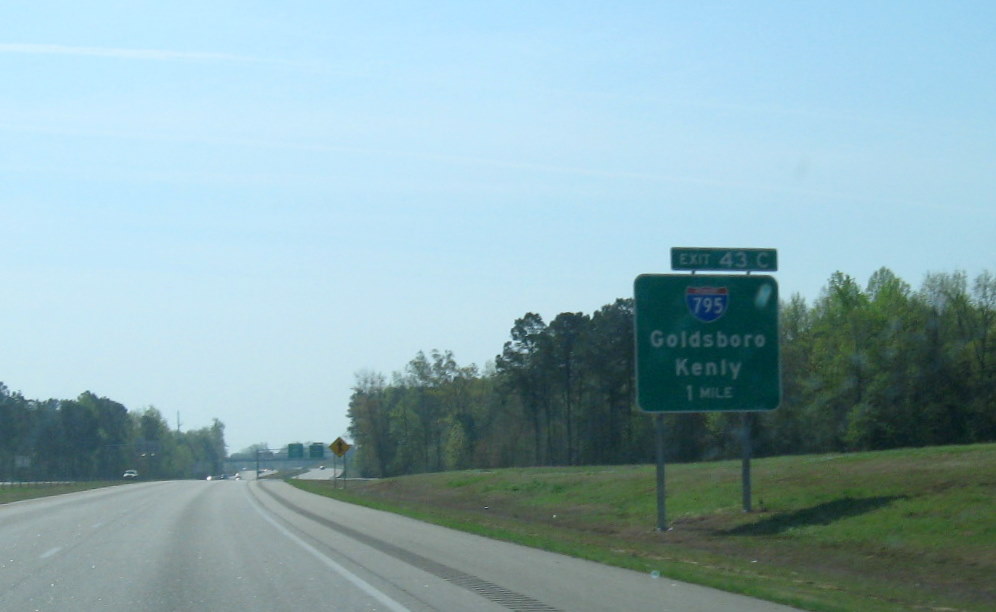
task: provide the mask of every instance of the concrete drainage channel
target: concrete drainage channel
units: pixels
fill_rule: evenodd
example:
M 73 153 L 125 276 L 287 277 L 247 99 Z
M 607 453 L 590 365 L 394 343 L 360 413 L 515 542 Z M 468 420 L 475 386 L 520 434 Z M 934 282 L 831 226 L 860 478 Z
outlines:
M 477 594 L 497 604 L 512 610 L 524 612 L 562 612 L 558 609 L 530 597 L 510 590 L 443 564 L 387 542 L 357 531 L 347 526 L 299 507 L 274 493 L 266 487 L 260 487 L 256 490 L 262 490 L 276 502 L 300 515 L 341 533 L 353 539 L 446 581 Z

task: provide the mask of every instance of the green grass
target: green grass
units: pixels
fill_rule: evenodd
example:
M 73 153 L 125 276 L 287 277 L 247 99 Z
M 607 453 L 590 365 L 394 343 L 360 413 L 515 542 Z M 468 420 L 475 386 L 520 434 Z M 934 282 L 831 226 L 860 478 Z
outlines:
M 120 481 L 94 481 L 90 482 L 80 482 L 60 484 L 39 484 L 31 483 L 0 487 L 0 504 L 61 494 L 77 492 L 92 489 L 125 484 Z
M 740 462 L 736 461 L 667 466 L 669 532 L 657 533 L 654 466 L 561 467 L 439 473 L 348 484 L 347 490 L 335 490 L 323 481 L 291 481 L 297 487 L 349 501 L 411 515 L 431 522 L 632 569 L 665 575 L 815 610 L 996 610 L 996 444 L 831 455 L 780 457 L 753 461 L 754 513 L 744 514 L 740 507 Z

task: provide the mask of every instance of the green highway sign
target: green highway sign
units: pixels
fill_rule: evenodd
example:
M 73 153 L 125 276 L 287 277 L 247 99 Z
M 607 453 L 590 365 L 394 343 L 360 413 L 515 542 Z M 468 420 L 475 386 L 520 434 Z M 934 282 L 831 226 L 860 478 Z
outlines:
M 751 271 L 772 272 L 777 270 L 777 249 L 739 248 L 714 248 L 672 247 L 671 252 L 671 266 L 672 270 L 696 271 L 700 270 L 737 271 Z
M 757 411 L 776 409 L 781 397 L 778 320 L 778 288 L 774 278 L 764 275 L 645 275 L 637 276 L 634 284 L 637 400 L 640 410 L 647 412 Z

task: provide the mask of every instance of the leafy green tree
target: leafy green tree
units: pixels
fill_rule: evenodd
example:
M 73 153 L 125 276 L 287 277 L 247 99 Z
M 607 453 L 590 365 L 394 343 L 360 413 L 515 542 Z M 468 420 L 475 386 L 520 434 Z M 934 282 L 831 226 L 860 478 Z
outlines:
M 26 440 L 32 428 L 32 414 L 27 400 L 19 393 L 11 393 L 4 384 L 0 382 L 0 440 L 0 479 L 13 480 L 23 477 L 16 471 L 15 456 L 28 454 L 32 450 L 26 447 Z
M 209 475 L 215 475 L 222 472 L 222 467 L 225 456 L 224 426 L 219 420 L 214 419 L 211 426 L 184 432 L 177 434 L 178 440 L 178 457 L 185 462 L 177 466 L 183 471 L 183 476 L 199 478 Z
M 492 365 L 487 365 L 481 376 L 472 382 L 471 399 L 474 418 L 474 451 L 473 466 L 485 468 L 512 466 L 532 465 L 535 450 L 531 433 L 531 425 L 524 415 L 518 397 L 501 390 L 501 383 L 496 371 Z
M 854 407 L 862 405 L 868 382 L 868 299 L 853 278 L 840 272 L 835 272 L 815 307 L 813 331 L 813 370 L 807 384 L 811 393 L 804 418 L 812 425 L 812 438 L 807 451 L 838 451 L 846 448 L 845 439 L 849 415 Z
M 415 471 L 436 471 L 441 469 L 443 417 L 436 388 L 438 374 L 429 360 L 421 350 L 406 366 L 404 408 L 410 410 L 415 416 L 415 427 L 408 430 L 410 435 L 405 443 L 413 445 L 409 452 L 418 458 L 415 463 Z
M 814 370 L 813 355 L 813 313 L 801 295 L 795 293 L 789 300 L 780 304 L 780 339 L 782 398 L 778 409 L 759 415 L 755 420 L 756 436 L 755 454 L 759 456 L 799 452 L 808 446 L 811 433 L 811 425 L 805 419 L 805 409 Z
M 133 429 L 127 410 L 123 405 L 105 397 L 100 397 L 88 391 L 80 395 L 76 401 L 77 405 L 88 414 L 87 424 L 95 427 L 95 446 L 93 455 L 96 463 L 88 477 L 111 479 L 119 477 L 128 466 L 130 459 Z
M 137 433 L 134 445 L 135 467 L 143 478 L 159 479 L 173 476 L 183 472 L 182 468 L 176 465 L 176 440 L 165 419 L 157 409 L 150 406 L 137 416 Z
M 24 444 L 32 458 L 33 466 L 31 472 L 32 478 L 44 480 L 60 480 L 69 478 L 68 453 L 64 451 L 66 437 L 60 413 L 61 401 L 51 399 L 44 401 L 31 401 L 32 420 L 32 430 Z
M 970 416 L 974 438 L 979 441 L 996 439 L 996 277 L 990 271 L 983 271 L 974 281 L 972 299 L 974 306 L 974 315 L 969 326 L 970 345 L 974 363 L 972 370 L 975 382 L 973 392 L 974 400 L 970 408 Z
M 996 286 L 996 279 L 988 270 L 976 278 L 970 292 L 965 272 L 929 274 L 925 280 L 920 293 L 931 310 L 931 336 L 938 349 L 938 364 L 935 369 L 934 389 L 940 380 L 948 390 L 942 395 L 949 405 L 947 411 L 954 428 L 962 431 L 964 441 L 980 441 L 996 439 L 996 383 L 994 372 L 996 360 Z
M 529 313 L 516 320 L 510 332 L 511 340 L 505 343 L 501 355 L 496 357 L 496 370 L 502 381 L 502 389 L 515 394 L 531 427 L 533 439 L 533 464 L 544 465 L 549 461 L 549 443 L 544 444 L 544 430 L 549 440 L 552 419 L 550 382 L 544 373 L 547 369 L 545 360 L 548 353 L 544 350 L 546 341 L 546 326 L 541 316 L 535 313 Z
M 652 429 L 649 417 L 635 412 L 634 304 L 630 297 L 602 307 L 591 316 L 581 353 L 584 365 L 586 387 L 584 412 L 581 422 L 580 449 L 582 463 L 635 463 L 651 459 L 653 451 Z
M 59 414 L 64 436 L 57 448 L 68 466 L 67 477 L 82 480 L 93 478 L 96 472 L 96 456 L 101 444 L 98 419 L 90 404 L 70 400 L 60 403 Z
M 920 336 L 925 323 L 923 316 L 925 312 L 914 299 L 909 285 L 885 268 L 880 268 L 869 280 L 865 305 L 863 333 L 865 362 L 864 377 L 866 384 L 861 400 L 853 405 L 849 415 L 845 440 L 849 449 L 872 449 L 921 444 L 922 432 L 917 430 L 915 415 L 922 400 L 918 387 L 916 373 L 922 361 L 923 340 Z
M 548 378 L 550 387 L 555 390 L 555 396 L 561 409 L 560 427 L 564 436 L 564 452 L 561 462 L 573 465 L 579 462 L 579 452 L 577 438 L 579 405 L 581 400 L 582 383 L 585 373 L 581 349 L 590 319 L 582 313 L 560 313 L 545 330 L 548 341 L 539 345 L 547 351 L 546 358 L 541 361 L 549 368 L 548 373 L 540 372 Z
M 390 436 L 391 425 L 388 408 L 385 404 L 386 382 L 383 375 L 367 371 L 355 374 L 356 380 L 350 400 L 348 414 L 350 421 L 349 433 L 357 445 L 356 460 L 358 471 L 367 476 L 382 477 L 392 474 L 389 470 L 394 454 L 394 442 Z

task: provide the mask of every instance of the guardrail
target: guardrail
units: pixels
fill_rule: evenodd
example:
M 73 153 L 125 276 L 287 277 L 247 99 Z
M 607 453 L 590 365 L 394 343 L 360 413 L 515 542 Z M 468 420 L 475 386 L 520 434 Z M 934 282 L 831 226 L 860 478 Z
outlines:
M 0 489 L 7 488 L 37 488 L 72 484 L 76 481 L 0 481 Z

